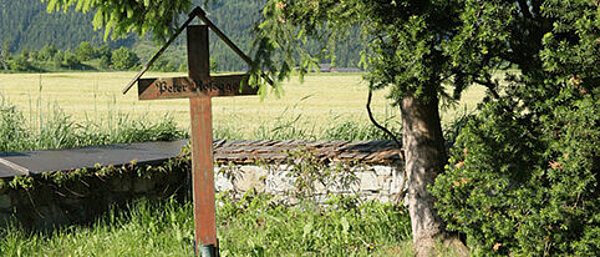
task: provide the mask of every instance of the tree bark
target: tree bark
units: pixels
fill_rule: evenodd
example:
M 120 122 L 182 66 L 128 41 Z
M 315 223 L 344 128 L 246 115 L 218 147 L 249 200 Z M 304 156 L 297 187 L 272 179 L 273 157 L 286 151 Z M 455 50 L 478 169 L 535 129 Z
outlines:
M 436 256 L 445 251 L 450 250 L 460 256 L 468 256 L 468 251 L 456 236 L 446 233 L 444 229 L 444 224 L 434 209 L 434 198 L 427 190 L 427 186 L 434 182 L 435 178 L 442 170 L 447 160 L 440 120 L 437 97 L 426 102 L 413 96 L 405 96 L 401 102 L 403 133 L 402 137 L 405 154 L 405 166 L 408 182 L 408 192 L 406 198 L 410 214 L 413 237 L 413 245 L 417 256 Z M 439 246 L 450 249 L 439 249 Z
M 6 53 L 5 55 L 6 50 L 4 50 L 0 49 L 0 63 L 1 63 L 3 68 L 5 69 L 3 70 L 8 70 L 8 68 L 6 62 Z

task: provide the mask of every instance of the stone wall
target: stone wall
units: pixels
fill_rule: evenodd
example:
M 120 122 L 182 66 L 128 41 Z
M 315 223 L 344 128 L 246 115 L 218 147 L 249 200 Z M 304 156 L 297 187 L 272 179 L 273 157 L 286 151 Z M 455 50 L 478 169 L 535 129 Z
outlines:
M 52 181 L 41 177 L 35 177 L 31 188 L 5 188 L 0 190 L 0 227 L 5 226 L 11 218 L 22 225 L 38 230 L 50 229 L 56 226 L 90 222 L 109 209 L 111 205 L 124 205 L 138 198 L 163 199 L 177 194 L 180 200 L 186 199 L 189 194 L 191 182 L 187 171 L 177 171 L 166 173 L 157 173 L 150 176 L 140 176 L 134 173 L 125 173 L 101 178 L 93 176 L 85 176 L 59 185 Z M 235 197 L 240 197 L 250 190 L 272 194 L 282 201 L 293 203 L 301 193 L 323 201 L 329 194 L 359 195 L 363 199 L 368 200 L 393 201 L 401 184 L 401 172 L 396 165 L 335 164 L 328 167 L 325 172 L 333 175 L 315 180 L 305 179 L 313 186 L 301 188 L 301 180 L 296 175 L 302 171 L 293 165 L 277 164 L 258 165 L 254 164 L 233 164 L 227 165 L 221 164 L 215 167 L 216 192 L 228 192 Z
M 337 163 L 335 174 L 313 180 L 299 181 L 298 174 L 303 171 L 294 170 L 294 165 L 274 164 L 261 166 L 255 165 L 243 165 L 223 166 L 216 169 L 216 180 L 215 185 L 218 192 L 228 191 L 233 192 L 235 196 L 239 196 L 252 189 L 258 192 L 272 194 L 285 201 L 293 202 L 296 195 L 302 192 L 302 183 L 309 183 L 313 186 L 306 189 L 306 193 L 321 199 L 330 194 L 357 195 L 366 200 L 378 199 L 383 202 L 394 201 L 396 196 L 399 192 L 402 181 L 402 175 L 398 165 L 387 165 L 341 164 Z M 331 170 L 322 173 L 331 174 Z
M 0 189 L 0 227 L 5 227 L 10 220 L 25 227 L 40 230 L 52 229 L 57 226 L 86 223 L 94 221 L 99 215 L 105 212 L 112 206 L 122 206 L 138 198 L 157 199 L 164 199 L 174 195 L 179 195 L 180 200 L 184 198 L 183 192 L 188 190 L 190 185 L 188 175 L 184 172 L 173 172 L 169 173 L 160 173 L 149 177 L 139 176 L 133 173 L 117 174 L 101 178 L 96 176 L 85 176 L 58 184 L 52 180 L 34 176 L 32 184 L 29 188 L 19 187 L 15 188 L 7 187 Z
M 357 196 L 365 200 L 395 201 L 402 182 L 402 162 L 393 143 L 388 141 L 365 141 L 361 142 L 329 141 L 308 142 L 300 141 L 238 141 L 215 141 L 215 182 L 217 192 L 225 192 L 234 197 L 239 197 L 251 190 L 275 195 L 281 201 L 293 204 L 300 197 L 312 197 L 319 201 L 325 200 L 329 194 L 337 194 Z M 4 227 L 12 220 L 23 226 L 37 230 L 51 229 L 57 226 L 91 222 L 112 206 L 123 206 L 139 198 L 154 199 L 163 199 L 174 196 L 182 201 L 190 198 L 191 186 L 189 158 L 183 152 L 174 162 L 166 161 L 143 164 L 123 164 L 123 168 L 110 173 L 94 172 L 74 174 L 73 170 L 53 172 L 43 172 L 0 178 L 0 227 Z M 22 185 L 12 186 L 6 184 L 21 180 L 28 182 Z M 57 157 L 62 154 L 53 152 Z
M 395 196 L 399 193 L 402 182 L 402 161 L 397 145 L 392 141 L 385 140 L 379 141 L 315 141 L 311 142 L 295 140 L 279 141 L 249 141 L 239 140 L 227 142 L 215 142 L 215 160 L 222 165 L 216 173 L 216 190 L 233 191 L 237 197 L 252 188 L 258 191 L 274 194 L 284 201 L 294 202 L 297 195 L 310 195 L 320 199 L 326 198 L 328 193 L 351 195 L 356 195 L 368 200 L 377 199 L 381 201 L 396 201 Z

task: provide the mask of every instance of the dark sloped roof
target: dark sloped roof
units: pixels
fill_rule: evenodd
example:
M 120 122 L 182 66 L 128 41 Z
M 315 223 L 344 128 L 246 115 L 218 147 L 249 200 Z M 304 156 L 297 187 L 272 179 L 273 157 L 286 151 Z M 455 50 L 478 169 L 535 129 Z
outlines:
M 368 163 L 388 163 L 400 160 L 399 150 L 393 141 L 386 140 L 380 141 L 308 141 L 296 140 L 274 141 L 267 140 L 257 141 L 238 140 L 232 141 L 222 141 L 215 141 L 214 156 L 215 161 L 220 162 L 249 163 L 258 160 L 262 160 L 270 162 L 276 162 L 285 160 L 288 156 L 290 152 L 301 152 L 310 151 L 315 157 L 335 161 L 358 161 Z
M 189 142 L 186 140 L 169 142 L 150 142 L 104 146 L 93 146 L 73 149 L 32 151 L 8 153 L 0 153 L 0 177 L 8 177 L 54 171 L 65 171 L 84 168 L 94 168 L 96 164 L 120 166 L 134 161 L 139 164 L 161 162 L 179 155 L 182 148 Z M 214 140 L 214 160 L 221 163 L 249 163 L 260 161 L 276 163 L 286 160 L 290 153 L 310 151 L 315 157 L 333 161 L 359 161 L 365 163 L 390 163 L 400 160 L 399 151 L 392 141 L 312 141 L 290 140 L 279 141 L 263 140 L 235 140 L 231 141 Z
M 187 145 L 187 140 L 167 142 L 149 142 L 129 144 L 123 144 L 104 146 L 92 146 L 79 148 L 55 150 L 45 150 L 7 153 L 0 153 L 0 162 L 5 168 L 0 167 L 0 176 L 5 177 L 30 174 L 37 174 L 54 171 L 66 171 L 87 168 L 94 168 L 96 165 L 107 166 L 113 165 L 118 166 L 131 163 L 134 159 L 137 164 L 154 163 L 160 163 L 174 157 L 179 155 L 183 146 Z

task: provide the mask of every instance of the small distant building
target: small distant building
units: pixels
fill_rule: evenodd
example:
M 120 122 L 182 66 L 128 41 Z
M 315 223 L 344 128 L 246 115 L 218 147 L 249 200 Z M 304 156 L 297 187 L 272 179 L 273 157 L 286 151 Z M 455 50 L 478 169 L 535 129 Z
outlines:
M 331 72 L 332 66 L 330 63 L 321 63 L 319 64 L 318 65 L 321 73 L 322 72 Z
M 328 73 L 332 72 L 339 73 L 355 73 L 362 72 L 363 70 L 359 68 L 355 67 L 332 67 L 331 63 L 321 63 L 317 65 L 319 66 L 319 72 L 324 73 Z M 314 68 L 309 72 L 317 72 Z M 295 66 L 295 70 L 299 70 L 300 68 Z
M 329 70 L 332 72 L 349 73 L 355 73 L 362 72 L 363 70 L 359 68 L 355 67 L 334 67 Z

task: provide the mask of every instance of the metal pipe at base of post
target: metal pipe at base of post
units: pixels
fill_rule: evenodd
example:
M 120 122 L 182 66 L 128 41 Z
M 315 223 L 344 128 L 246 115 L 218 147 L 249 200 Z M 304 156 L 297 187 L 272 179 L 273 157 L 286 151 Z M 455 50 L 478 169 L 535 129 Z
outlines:
M 198 246 L 196 241 L 194 239 L 193 244 L 194 256 L 209 257 L 219 257 L 218 239 L 217 241 L 217 245 L 211 244 L 210 245 L 206 245 Z
M 201 257 L 218 257 L 219 255 L 218 247 L 217 247 L 214 245 L 204 245 L 199 247 L 199 252 L 201 255 Z

